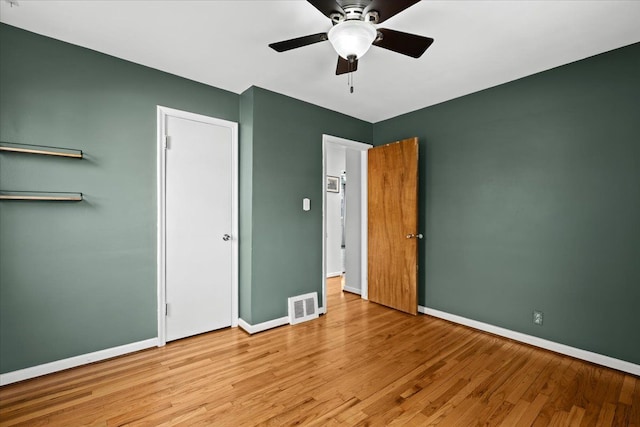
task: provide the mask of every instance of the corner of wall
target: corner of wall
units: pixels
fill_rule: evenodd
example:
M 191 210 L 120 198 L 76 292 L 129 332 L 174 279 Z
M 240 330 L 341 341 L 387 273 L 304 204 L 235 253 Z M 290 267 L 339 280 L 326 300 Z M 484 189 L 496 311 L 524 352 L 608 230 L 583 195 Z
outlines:
M 251 290 L 252 276 L 252 229 L 253 219 L 252 215 L 253 181 L 253 137 L 254 95 L 255 89 L 253 85 L 240 95 L 239 110 L 240 123 L 239 130 L 239 259 L 239 317 L 250 323 L 252 319 L 252 294 Z

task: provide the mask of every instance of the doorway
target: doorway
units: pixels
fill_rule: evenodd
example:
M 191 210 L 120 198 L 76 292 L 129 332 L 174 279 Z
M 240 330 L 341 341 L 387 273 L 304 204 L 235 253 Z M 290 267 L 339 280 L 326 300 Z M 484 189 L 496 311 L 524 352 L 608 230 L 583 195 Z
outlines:
M 322 313 L 327 311 L 327 277 L 341 275 L 343 279 L 343 290 L 361 295 L 363 299 L 368 299 L 367 275 L 367 152 L 372 145 L 323 134 L 323 267 L 322 271 L 323 277 Z
M 238 326 L 238 248 L 237 123 L 158 106 L 158 344 L 230 326 Z

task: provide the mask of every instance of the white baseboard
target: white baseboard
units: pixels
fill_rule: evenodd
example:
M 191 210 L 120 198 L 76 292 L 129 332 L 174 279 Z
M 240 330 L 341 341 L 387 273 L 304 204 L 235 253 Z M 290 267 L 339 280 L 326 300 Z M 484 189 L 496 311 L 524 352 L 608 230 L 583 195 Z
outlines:
M 332 273 L 327 273 L 327 278 L 337 277 L 342 275 L 344 273 L 340 272 L 334 272 Z
M 260 332 L 277 327 L 289 324 L 289 316 L 283 317 L 254 325 L 252 325 L 240 318 L 238 321 L 238 326 L 248 333 L 253 334 Z
M 98 351 L 31 367 L 11 372 L 0 374 L 0 386 L 2 386 L 48 374 L 72 368 L 95 362 L 115 357 L 153 347 L 158 345 L 158 338 L 153 338 L 146 340 L 137 342 Z
M 430 308 L 419 306 L 418 311 L 422 313 L 480 330 L 528 344 L 562 354 L 586 361 L 615 369 L 635 375 L 640 376 L 640 365 L 581 349 L 562 344 L 489 324 Z
M 418 311 L 422 313 L 504 337 L 559 353 L 635 375 L 640 377 L 640 365 L 558 343 L 456 315 L 425 307 L 419 306 Z M 60 360 L 11 372 L 0 374 L 0 386 L 1 386 L 72 368 L 157 346 L 158 338 L 153 338 L 137 342 Z M 248 333 L 253 334 L 277 327 L 289 324 L 288 316 L 254 325 L 250 325 L 242 319 L 238 319 L 238 326 Z M 323 307 L 318 309 L 320 314 L 324 314 L 327 310 Z
M 343 289 L 343 291 L 345 291 L 359 295 L 361 295 L 361 289 L 349 287 L 350 286 L 344 286 Z

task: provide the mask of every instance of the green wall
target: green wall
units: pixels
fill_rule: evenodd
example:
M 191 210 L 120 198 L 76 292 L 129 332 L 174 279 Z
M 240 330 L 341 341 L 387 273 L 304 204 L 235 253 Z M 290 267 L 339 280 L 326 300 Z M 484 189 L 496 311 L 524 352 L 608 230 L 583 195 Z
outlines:
M 368 143 L 372 140 L 372 124 L 342 114 L 253 86 L 241 96 L 242 123 L 251 123 L 252 129 L 251 142 L 242 138 L 241 170 L 251 169 L 250 183 L 241 183 L 241 240 L 242 253 L 240 274 L 241 318 L 255 324 L 287 316 L 287 297 L 317 291 L 320 299 L 322 291 L 322 200 L 324 184 L 322 177 L 322 133 Z M 302 200 L 305 196 L 311 199 L 311 211 L 302 211 Z M 246 305 L 241 301 L 251 297 L 251 304 Z M 245 155 L 250 149 L 251 155 Z
M 421 243 L 420 304 L 640 364 L 640 344 L 634 338 L 640 325 L 634 313 L 640 301 L 640 149 L 640 101 L 640 44 L 631 46 L 383 122 L 372 124 L 256 87 L 238 95 L 0 24 L 0 141 L 82 148 L 87 158 L 78 160 L 0 153 L 0 189 L 12 190 L 81 191 L 86 199 L 78 203 L 0 202 L 0 372 L 6 372 L 156 337 L 156 105 L 160 105 L 240 122 L 240 316 L 252 325 L 286 316 L 288 296 L 321 290 L 322 202 L 322 133 L 378 144 L 416 135 L 421 139 L 421 225 L 427 236 Z M 545 311 L 545 325 L 537 328 L 530 322 L 533 308 Z M 301 211 L 303 197 L 311 198 L 311 212 Z
M 640 43 L 375 124 L 375 145 L 412 136 L 420 137 L 420 224 L 426 238 L 421 242 L 419 300 L 421 305 L 635 363 L 640 363 L 639 317 L 640 289 Z M 544 311 L 544 326 L 532 325 L 533 309 Z
M 85 194 L 85 201 L 70 204 L 38 202 L 0 202 L 0 372 L 4 373 L 69 357 L 157 337 L 156 292 L 156 106 L 161 105 L 234 121 L 239 120 L 239 99 L 237 95 L 5 25 L 0 23 L 0 141 L 66 147 L 84 150 L 87 158 L 80 160 L 0 153 L 0 188 L 7 190 L 77 191 Z

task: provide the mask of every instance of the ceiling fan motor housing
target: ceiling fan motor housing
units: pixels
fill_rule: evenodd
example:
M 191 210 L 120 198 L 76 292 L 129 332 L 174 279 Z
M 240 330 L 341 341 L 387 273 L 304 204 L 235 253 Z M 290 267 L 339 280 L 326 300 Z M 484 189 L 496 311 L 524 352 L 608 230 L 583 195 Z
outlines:
M 368 22 L 374 24 L 378 24 L 380 15 L 378 11 L 374 10 L 368 11 L 365 15 L 364 11 L 366 6 L 358 5 L 352 6 L 345 6 L 343 9 L 343 13 L 336 11 L 330 14 L 330 18 L 334 25 L 344 21 L 355 20 L 363 21 Z

